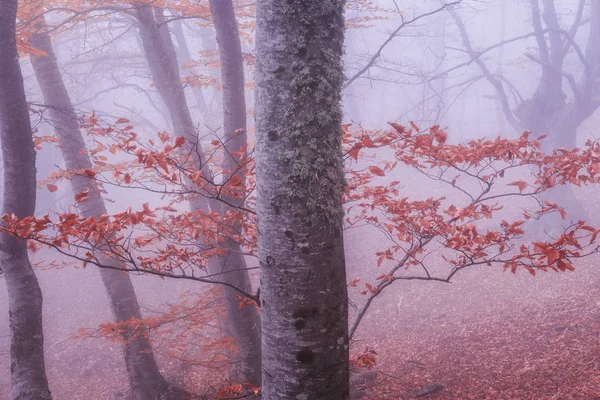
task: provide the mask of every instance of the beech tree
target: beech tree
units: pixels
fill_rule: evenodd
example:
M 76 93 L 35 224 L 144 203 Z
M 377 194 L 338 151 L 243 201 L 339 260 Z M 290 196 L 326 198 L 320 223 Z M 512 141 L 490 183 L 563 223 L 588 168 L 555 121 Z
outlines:
M 0 103 L 0 135 L 4 173 L 3 213 L 22 218 L 34 215 L 36 195 L 36 176 L 34 144 L 17 49 L 16 28 L 17 0 L 3 0 L 0 4 L 2 8 L 0 15 Z M 11 398 L 18 400 L 35 399 L 48 400 L 52 398 L 47 381 L 44 358 L 44 340 L 42 320 L 42 293 L 28 256 L 27 242 L 3 233 L 0 237 L 0 267 L 5 277 L 9 297 L 9 321 L 11 333 Z
M 210 0 L 209 2 L 215 28 L 221 67 L 223 110 L 223 142 L 224 158 L 222 163 L 223 175 L 222 182 L 236 182 L 236 190 L 224 194 L 220 212 L 223 216 L 228 210 L 233 211 L 242 206 L 246 196 L 246 176 L 248 172 L 245 164 L 248 154 L 247 145 L 244 65 L 237 21 L 232 1 Z M 229 300 L 226 302 L 233 330 L 240 346 L 243 377 L 257 388 L 261 383 L 261 344 L 260 317 L 251 306 L 240 310 L 239 303 L 234 302 L 236 293 L 234 289 L 224 288 L 226 295 Z M 233 272 L 240 268 L 245 269 L 246 263 L 241 251 L 240 243 L 230 236 L 223 245 L 228 251 L 220 257 L 221 274 L 216 276 L 248 292 L 252 292 L 252 287 L 247 270 Z M 240 235 L 242 231 L 241 221 L 237 219 L 231 229 Z
M 526 132 L 517 139 L 478 140 L 456 145 L 447 143 L 447 133 L 438 126 L 423 130 L 413 123 L 408 128 L 392 122 L 391 129 L 372 131 L 341 125 L 340 97 L 344 81 L 341 62 L 344 32 L 343 0 L 288 2 L 283 6 L 272 0 L 258 1 L 256 153 L 247 141 L 243 69 L 233 2 L 216 0 L 209 3 L 220 51 L 225 121 L 222 134 L 203 147 L 191 119 L 168 26 L 170 18 L 166 10 L 137 3 L 125 11 L 136 18 L 152 76 L 173 121 L 174 135 L 163 132 L 148 140 L 143 140 L 126 118 L 99 117 L 94 113 L 82 119 L 80 131 L 46 32 L 32 38 L 48 55 L 32 58 L 54 125 L 66 127 L 57 134 L 67 158 L 73 161 L 63 175 L 74 185 L 79 213 L 63 212 L 41 217 L 4 214 L 2 232 L 47 245 L 70 257 L 123 275 L 127 271 L 220 285 L 234 335 L 240 345 L 241 377 L 219 390 L 217 397 L 243 397 L 261 394 L 264 399 L 334 399 L 350 397 L 349 367 L 371 367 L 374 363 L 372 353 L 349 357 L 349 345 L 373 303 L 398 280 L 450 282 L 461 270 L 494 264 L 511 271 L 573 271 L 573 260 L 598 252 L 597 237 L 600 231 L 582 221 L 568 221 L 569 216 L 559 202 L 535 200 L 546 191 L 571 183 L 588 184 L 600 183 L 600 145 L 591 141 L 579 149 L 540 150 L 544 141 Z M 375 225 L 387 238 L 378 243 L 376 266 L 383 272 L 371 281 L 346 280 L 342 228 L 364 224 Z M 105 185 L 160 194 L 166 202 L 131 206 L 108 215 L 99 191 Z M 399 181 L 387 181 L 386 176 L 402 174 L 408 166 L 447 189 L 448 197 L 409 199 Z M 100 331 L 112 338 L 132 339 L 129 333 L 147 334 L 160 325 L 154 318 L 141 319 L 138 313 L 102 326 Z M 560 233 L 542 242 L 520 242 L 527 230 L 526 221 L 553 215 L 561 217 Z M 261 272 L 259 293 L 253 292 L 244 255 L 258 255 Z M 499 215 L 503 202 L 519 198 L 533 200 L 531 209 Z M 179 312 L 197 324 L 189 309 L 205 312 L 203 305 L 212 301 L 215 291 Z M 151 363 L 143 368 L 163 387 L 149 354 L 134 361 Z M 357 305 L 348 311 L 348 285 L 356 291 Z M 96 144 L 87 152 L 80 132 L 85 132 Z M 186 345 L 204 350 L 204 343 L 194 342 Z M 262 375 L 263 390 L 246 385 L 259 383 Z M 388 155 L 384 160 L 373 158 L 376 153 Z M 150 351 L 146 335 L 141 346 Z M 60 109 L 68 118 L 51 112 Z
M 167 31 L 160 34 L 160 27 L 149 5 L 139 5 L 135 11 L 140 25 L 140 34 L 149 66 L 162 98 L 169 110 L 175 134 L 185 139 L 183 150 L 192 160 L 186 167 L 200 168 L 205 184 L 198 187 L 201 192 L 207 183 L 214 188 L 214 176 L 207 163 L 187 104 L 171 39 Z M 233 4 L 229 1 L 210 2 L 210 8 L 213 13 L 222 68 L 224 123 L 224 136 L 223 141 L 226 145 L 228 155 L 224 162 L 225 169 L 236 168 L 232 173 L 237 172 L 237 153 L 244 151 L 246 122 L 244 92 L 243 63 Z M 244 380 L 255 386 L 260 386 L 260 344 L 259 315 L 251 308 L 239 308 L 239 302 L 232 292 L 225 288 L 224 299 L 228 310 L 232 333 L 240 345 L 240 362 Z M 244 258 L 237 243 L 230 241 L 224 245 L 231 251 L 212 260 L 209 266 L 210 273 L 218 279 L 222 279 L 247 292 L 251 293 L 252 289 Z M 191 196 L 190 203 L 192 210 L 224 212 L 223 204 L 208 193 L 203 196 Z
M 531 32 L 493 44 L 481 49 L 476 48 L 460 13 L 454 9 L 447 9 L 456 24 L 463 48 L 469 59 L 468 63 L 461 63 L 437 74 L 434 78 L 442 77 L 453 71 L 472 63 L 476 65 L 495 92 L 505 118 L 517 133 L 529 129 L 539 135 L 549 135 L 543 144 L 548 152 L 557 147 L 575 148 L 578 127 L 600 107 L 599 86 L 600 51 L 596 45 L 600 39 L 600 4 L 596 1 L 579 0 L 573 10 L 575 14 L 570 24 L 559 14 L 555 0 L 529 0 L 526 6 L 531 14 Z M 482 56 L 490 51 L 525 38 L 535 38 L 536 54 L 526 54 L 527 58 L 538 66 L 540 73 L 534 92 L 528 95 L 519 93 L 518 86 L 502 75 L 496 74 Z M 543 194 L 542 200 L 560 201 L 567 207 L 574 220 L 586 218 L 586 212 L 576 198 L 570 186 L 566 185 Z M 582 27 L 588 24 L 585 42 L 580 39 Z M 550 229 L 552 224 L 556 225 L 557 221 L 550 218 L 544 226 Z M 446 4 L 444 0 L 439 0 L 440 4 Z
M 271 0 L 260 0 L 257 4 L 257 72 L 256 131 L 258 248 L 260 265 L 260 302 L 262 322 L 263 399 L 346 399 L 349 393 L 347 292 L 342 228 L 343 216 L 344 173 L 341 147 L 341 91 L 344 78 L 342 64 L 344 33 L 344 0 L 289 2 L 283 5 Z
M 88 198 L 86 202 L 78 202 L 80 215 L 85 218 L 99 218 L 107 213 L 100 189 L 88 175 L 76 173 L 92 168 L 85 142 L 79 130 L 79 121 L 74 109 L 63 81 L 43 15 L 39 21 L 33 21 L 38 31 L 30 38 L 30 44 L 36 49 L 45 53 L 45 55 L 32 55 L 30 58 L 49 113 L 50 120 L 55 131 L 65 163 L 66 171 L 73 173 L 70 183 L 75 194 L 86 193 Z M 136 399 L 179 399 L 188 398 L 189 394 L 168 384 L 159 371 L 149 339 L 142 333 L 131 329 L 123 332 L 123 352 L 132 393 Z M 114 269 L 103 268 L 99 271 L 109 299 L 115 322 L 124 322 L 142 317 L 136 294 L 128 273 L 118 271 L 118 261 L 105 257 L 104 262 L 117 268 Z

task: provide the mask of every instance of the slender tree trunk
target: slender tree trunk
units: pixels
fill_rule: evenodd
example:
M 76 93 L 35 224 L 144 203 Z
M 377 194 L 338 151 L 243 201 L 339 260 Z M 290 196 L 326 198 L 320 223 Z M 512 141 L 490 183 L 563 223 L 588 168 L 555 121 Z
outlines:
M 48 178 L 50 172 L 54 170 L 55 161 L 54 156 L 54 146 L 46 146 L 37 152 L 36 153 L 36 168 L 38 172 L 37 177 L 38 180 L 44 180 Z M 58 200 L 57 193 L 42 189 L 37 191 L 36 196 L 36 205 L 35 209 L 36 216 L 45 215 L 51 208 L 55 206 Z M 44 132 L 38 132 L 38 135 L 44 135 Z
M 214 22 L 220 58 L 223 102 L 223 130 L 225 153 L 223 162 L 224 182 L 235 176 L 241 181 L 240 189 L 234 196 L 226 195 L 225 200 L 233 206 L 242 206 L 245 195 L 245 169 L 242 164 L 246 159 L 247 136 L 246 131 L 246 115 L 244 67 L 236 17 L 234 12 L 233 3 L 229 0 L 210 0 L 209 3 Z M 239 343 L 240 353 L 240 364 L 242 376 L 246 381 L 257 387 L 261 385 L 261 351 L 260 316 L 253 307 L 240 308 L 237 302 L 226 301 L 232 329 Z M 228 251 L 219 259 L 223 279 L 247 292 L 252 292 L 252 287 L 249 275 L 245 269 L 247 267 L 240 244 L 228 237 L 223 244 Z M 229 288 L 223 288 L 228 299 L 235 299 L 236 292 Z M 241 234 L 241 223 L 237 222 L 232 228 Z M 222 214 L 231 207 L 222 207 Z
M 428 34 L 432 36 L 423 38 L 426 48 L 423 58 L 423 69 L 429 74 L 433 75 L 445 70 L 445 61 L 447 57 L 446 40 L 447 37 L 446 26 L 447 13 L 438 13 L 435 20 L 431 23 Z M 425 125 L 442 124 L 442 118 L 446 108 L 445 100 L 446 96 L 446 77 L 442 76 L 432 81 L 426 80 L 426 87 L 423 92 L 422 112 L 419 117 Z M 429 11 L 432 12 L 436 7 L 436 3 L 431 3 Z
M 341 145 L 341 89 L 343 81 L 342 57 L 344 33 L 344 0 L 288 2 L 284 5 L 274 0 L 259 0 L 257 4 L 257 98 L 256 102 L 258 219 L 262 323 L 263 399 L 347 399 L 349 394 L 347 290 L 342 230 L 344 179 Z
M 506 122 L 501 103 L 500 95 L 496 92 L 495 99 L 496 125 L 499 132 L 503 135 L 507 134 L 506 129 Z M 501 5 L 501 14 L 500 18 L 501 22 L 500 33 L 500 41 L 504 41 L 506 38 L 507 10 L 507 2 L 503 1 Z M 504 46 L 500 46 L 498 50 L 496 72 L 496 77 L 502 77 L 504 72 Z
M 173 33 L 177 41 L 177 59 L 183 64 L 190 63 L 192 59 L 191 55 L 184 32 L 182 21 L 175 21 L 174 26 Z M 205 102 L 204 96 L 201 90 L 198 86 L 192 86 L 191 90 L 195 100 L 196 106 L 202 117 L 203 121 L 207 110 L 206 100 Z M 189 76 L 193 74 L 194 70 L 190 68 L 184 75 Z
M 87 152 L 86 145 L 79 129 L 77 117 L 62 78 L 49 34 L 43 30 L 31 38 L 31 44 L 36 48 L 46 52 L 48 56 L 32 56 L 31 61 L 46 103 L 49 107 L 50 118 L 60 143 L 66 169 L 72 171 L 92 168 L 92 164 Z M 186 399 L 190 397 L 188 393 L 167 383 L 159 371 L 148 336 L 132 330 L 124 333 L 123 351 L 131 389 L 136 399 L 145 400 Z M 100 268 L 100 272 L 103 283 L 107 292 L 115 321 L 122 322 L 143 318 L 129 274 L 117 270 Z M 76 175 L 71 181 L 73 192 L 78 193 L 84 190 L 89 190 L 88 200 L 78 204 L 80 214 L 85 218 L 93 217 L 97 219 L 107 212 L 102 196 L 94 182 L 84 175 Z M 103 257 L 103 262 L 114 267 L 120 266 L 117 261 Z
M 222 109 L 221 107 L 223 102 L 222 95 L 222 91 L 216 90 L 212 91 L 213 96 L 207 104 L 209 115 L 213 115 L 213 119 L 207 120 L 208 123 L 215 123 L 213 122 L 222 120 Z M 201 28 L 200 38 L 203 50 L 208 51 L 213 50 L 217 51 L 217 45 L 213 29 L 209 27 Z M 209 76 L 215 77 L 219 77 L 220 68 L 212 67 L 207 68 Z
M 18 60 L 15 28 L 17 8 L 17 0 L 1 0 L 0 16 L 0 136 L 2 147 L 4 178 L 3 213 L 14 214 L 19 218 L 34 216 L 36 196 L 36 182 L 35 153 L 27 103 L 23 83 L 23 79 Z M 42 293 L 28 257 L 26 241 L 17 239 L 7 234 L 0 234 L 0 267 L 5 275 L 9 302 L 9 321 L 11 333 L 11 394 L 13 400 L 48 400 L 52 398 L 49 388 L 45 370 L 43 341 L 42 306 Z
M 176 134 L 186 139 L 186 154 L 193 154 L 195 167 L 203 170 L 204 177 L 208 180 L 212 180 L 211 173 L 205 160 L 188 107 L 178 69 L 173 68 L 172 52 L 168 48 L 173 44 L 161 35 L 156 21 L 147 6 L 139 6 L 137 10 L 140 27 L 140 34 L 151 71 L 160 93 L 168 107 Z M 238 64 L 242 62 L 238 38 L 237 49 L 231 42 L 231 34 L 222 30 L 237 28 L 231 21 L 235 19 L 230 0 L 220 0 L 221 4 L 215 8 L 222 12 L 215 18 L 223 24 L 221 34 L 227 45 L 222 56 L 222 65 L 224 84 L 224 100 L 227 104 L 228 116 L 225 120 L 225 141 L 230 154 L 240 151 L 245 141 L 245 104 L 243 94 L 243 68 L 240 76 Z M 260 350 L 259 318 L 255 310 L 251 307 L 240 308 L 236 294 L 233 290 L 225 288 L 223 292 L 232 333 L 239 345 L 242 380 L 256 386 L 260 386 L 260 359 L 257 360 Z M 208 269 L 210 274 L 222 274 L 219 278 L 247 292 L 251 292 L 251 285 L 245 262 L 239 244 L 228 240 L 225 246 L 229 252 L 223 257 L 216 258 L 209 262 Z M 191 209 L 205 211 L 225 211 L 219 202 L 198 196 L 190 200 Z M 242 129 L 242 134 L 231 136 L 238 129 Z M 239 63 L 235 58 L 236 50 L 239 54 Z M 225 71 L 228 64 L 232 71 Z M 242 88 L 241 99 L 239 89 L 240 83 Z M 226 14 L 230 6 L 231 14 Z M 235 162 L 226 160 L 227 164 Z

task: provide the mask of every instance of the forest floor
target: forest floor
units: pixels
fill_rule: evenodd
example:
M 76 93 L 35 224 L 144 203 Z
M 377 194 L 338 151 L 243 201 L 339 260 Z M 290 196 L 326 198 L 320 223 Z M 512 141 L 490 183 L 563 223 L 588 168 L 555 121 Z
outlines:
M 409 288 L 404 294 L 401 312 L 393 321 L 376 318 L 362 330 L 354 349 L 361 352 L 367 346 L 378 353 L 376 369 L 380 372 L 377 381 L 371 385 L 369 399 L 397 399 L 412 398 L 419 389 L 436 385 L 444 389 L 425 398 L 434 399 L 600 399 L 600 280 L 595 259 L 568 274 L 550 273 L 530 279 L 523 275 L 490 273 L 471 274 L 459 284 L 447 289 L 436 286 L 425 292 Z
M 576 261 L 574 272 L 556 273 L 541 273 L 533 277 L 523 270 L 514 275 L 496 266 L 465 270 L 451 284 L 410 281 L 397 282 L 378 298 L 362 323 L 352 344 L 353 353 L 359 353 L 368 348 L 377 351 L 378 380 L 367 390 L 371 399 L 407 399 L 411 393 L 430 385 L 440 384 L 444 388 L 426 399 L 554 399 L 600 400 L 600 255 Z M 93 328 L 111 319 L 107 300 L 97 270 L 67 268 L 37 271 L 44 295 L 44 314 L 47 372 L 55 400 L 124 400 L 128 384 L 119 344 L 101 338 L 73 339 L 79 328 Z M 147 314 L 152 310 L 165 310 L 187 291 L 198 291 L 198 283 L 158 279 L 154 277 L 135 277 L 134 281 L 141 305 Z M 379 244 L 373 232 L 349 231 L 347 237 L 348 281 L 360 276 L 370 283 L 382 271 L 376 267 L 375 246 Z M 183 369 L 177 361 L 158 349 L 159 362 L 165 376 L 197 393 L 215 393 L 214 389 L 221 379 L 213 370 L 199 366 Z M 0 400 L 9 400 L 10 361 L 7 298 L 4 279 L 0 277 Z M 591 216 L 600 215 L 600 204 L 594 191 L 581 192 Z M 199 342 L 189 341 L 180 345 L 196 351 L 201 348 Z M 351 288 L 351 298 L 360 302 L 359 288 Z M 40 260 L 49 254 L 34 254 L 34 260 Z
M 412 392 L 429 385 L 442 384 L 444 389 L 426 399 L 600 399 L 600 278 L 596 270 L 599 257 L 579 263 L 575 272 L 557 274 L 552 272 L 531 277 L 523 271 L 515 275 L 495 270 L 472 271 L 451 284 L 406 284 L 393 289 L 365 321 L 352 347 L 359 353 L 367 347 L 377 352 L 378 379 L 369 389 L 368 399 L 405 399 Z M 101 286 L 88 279 L 77 285 L 72 284 L 73 274 L 81 279 L 83 271 L 61 270 L 40 273 L 42 284 L 47 293 L 46 333 L 48 373 L 56 400 L 76 400 L 81 399 L 116 400 L 125 398 L 127 383 L 118 344 L 101 339 L 69 340 L 81 326 L 89 327 L 110 319 Z M 178 381 L 198 393 L 204 393 L 219 381 L 209 370 L 194 366 Z M 0 400 L 8 398 L 8 351 L 7 329 L 3 314 L 0 328 Z M 143 282 L 137 288 L 145 299 L 149 290 L 163 300 L 190 287 L 173 288 L 165 283 L 163 289 Z M 177 363 L 161 355 L 161 365 L 169 377 L 177 375 Z M 400 310 L 395 310 L 398 295 L 403 298 Z M 3 297 L 0 312 L 5 313 Z

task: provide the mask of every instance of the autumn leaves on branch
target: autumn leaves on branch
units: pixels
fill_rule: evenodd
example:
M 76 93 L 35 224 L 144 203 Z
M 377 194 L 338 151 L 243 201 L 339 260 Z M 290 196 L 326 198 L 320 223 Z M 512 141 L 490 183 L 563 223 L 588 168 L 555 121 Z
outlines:
M 367 132 L 344 125 L 344 141 L 348 182 L 345 198 L 347 228 L 365 223 L 377 226 L 393 244 L 378 251 L 378 267 L 384 270 L 374 283 L 366 283 L 361 293 L 372 299 L 396 280 L 410 279 L 448 281 L 458 272 L 468 267 L 498 265 L 515 272 L 521 267 L 534 274 L 539 270 L 572 270 L 572 260 L 597 251 L 596 238 L 599 231 L 581 221 L 570 221 L 566 212 L 559 204 L 538 200 L 538 195 L 557 185 L 584 185 L 597 183 L 600 176 L 600 144 L 589 141 L 584 148 L 571 150 L 559 149 L 548 155 L 541 151 L 541 138 L 530 139 L 527 132 L 517 139 L 476 140 L 465 144 L 448 144 L 446 132 L 435 126 L 422 132 L 414 123 L 410 129 L 394 123 L 391 129 L 380 132 Z M 175 151 L 184 144 L 184 139 L 161 134 L 158 141 L 142 141 L 124 118 L 109 125 L 92 114 L 81 123 L 98 144 L 89 152 L 94 164 L 93 169 L 55 175 L 53 182 L 46 182 L 51 191 L 59 181 L 78 173 L 94 179 L 101 187 L 116 186 L 162 194 L 167 202 L 154 208 L 148 205 L 95 219 L 81 217 L 74 213 L 59 213 L 41 218 L 29 217 L 21 220 L 5 214 L 6 230 L 37 245 L 47 245 L 84 262 L 107 268 L 95 254 L 98 249 L 119 260 L 122 270 L 228 285 L 211 276 L 205 269 L 208 259 L 223 252 L 222 242 L 228 238 L 239 243 L 247 254 L 256 254 L 254 173 L 255 169 L 251 151 L 246 152 L 239 165 L 246 173 L 247 187 L 242 194 L 236 174 L 218 169 L 224 145 L 215 138 L 207 148 L 207 161 L 215 173 L 213 180 L 207 180 L 198 169 L 186 163 L 186 154 Z M 387 181 L 405 167 L 414 168 L 430 180 L 444 185 L 453 193 L 443 197 L 414 200 L 405 197 L 399 180 Z M 559 213 L 565 222 L 560 232 L 544 242 L 524 243 L 525 221 L 539 219 L 550 213 Z M 224 214 L 182 211 L 178 205 L 190 196 L 205 196 L 218 201 L 244 196 L 244 201 Z M 522 198 L 530 201 L 521 218 L 494 221 L 508 198 Z M 442 274 L 431 272 L 424 257 L 432 251 L 438 252 L 449 268 Z M 377 160 L 375 150 L 394 154 L 393 160 Z M 241 297 L 254 299 L 256 295 L 239 290 Z M 77 201 L 86 202 L 86 193 L 78 193 Z M 113 164 L 109 159 L 117 154 L 122 161 Z M 197 246 L 199 236 L 204 238 L 203 247 Z M 352 280 L 350 286 L 362 286 L 357 280 Z M 241 232 L 230 228 L 241 223 Z M 411 274 L 398 274 L 406 268 Z M 355 331 L 361 312 L 351 332 Z M 221 176 L 232 177 L 220 182 Z

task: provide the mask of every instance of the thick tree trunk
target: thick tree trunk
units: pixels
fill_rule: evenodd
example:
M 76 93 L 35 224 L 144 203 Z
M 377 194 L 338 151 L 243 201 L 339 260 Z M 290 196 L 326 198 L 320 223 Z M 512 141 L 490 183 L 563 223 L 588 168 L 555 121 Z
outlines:
M 50 120 L 55 128 L 67 170 L 74 171 L 92 168 L 84 140 L 80 132 L 76 115 L 62 78 L 49 35 L 43 31 L 31 37 L 31 44 L 36 48 L 46 52 L 48 56 L 32 56 L 31 61 L 46 103 L 49 107 Z M 167 383 L 159 371 L 149 338 L 132 330 L 125 333 L 123 349 L 126 366 L 133 395 L 139 400 L 185 399 L 190 397 L 188 393 L 181 389 L 173 387 Z M 101 268 L 100 272 L 103 283 L 107 292 L 115 322 L 125 322 L 134 318 L 139 320 L 142 316 L 132 282 L 128 274 L 117 270 Z M 77 175 L 71 181 L 73 192 L 78 193 L 84 190 L 89 190 L 88 200 L 78 204 L 80 214 L 85 218 L 93 217 L 97 219 L 107 212 L 102 196 L 94 182 L 85 176 Z M 119 267 L 119 262 L 102 256 L 103 262 L 113 267 Z
M 343 0 L 288 2 L 284 5 L 274 0 L 258 0 L 257 7 L 257 94 L 256 98 L 258 219 L 263 351 L 263 399 L 345 399 L 349 397 L 347 292 L 342 231 L 343 210 L 341 202 L 344 189 L 344 175 L 341 147 L 341 89 L 344 78 L 341 61 L 344 35 Z
M 36 180 L 35 155 L 32 132 L 17 51 L 15 26 L 17 9 L 17 0 L 1 0 L 0 16 L 0 136 L 2 147 L 4 179 L 3 213 L 14 214 L 20 218 L 34 216 L 36 196 Z M 9 302 L 9 321 L 11 333 L 11 395 L 13 400 L 48 400 L 52 398 L 48 385 L 44 360 L 42 312 L 42 293 L 28 257 L 26 241 L 17 239 L 7 234 L 0 234 L 0 267 L 5 275 Z
M 206 163 L 188 107 L 178 69 L 173 69 L 172 51 L 168 49 L 173 44 L 161 35 L 156 21 L 147 6 L 139 6 L 137 10 L 138 19 L 140 23 L 140 34 L 151 72 L 161 95 L 168 107 L 176 135 L 186 138 L 185 148 L 186 154 L 192 154 L 194 167 L 202 169 L 204 177 L 210 181 L 211 173 Z M 235 291 L 225 288 L 223 292 L 232 334 L 240 346 L 239 358 L 242 374 L 242 380 L 256 386 L 260 386 L 260 359 L 257 360 L 260 350 L 259 316 L 251 307 L 240 308 Z M 228 151 L 233 152 L 241 150 L 240 139 L 245 143 L 245 104 L 243 98 L 238 99 L 239 72 L 225 72 L 223 79 L 228 81 L 227 86 L 223 88 L 224 96 L 228 96 L 227 107 L 230 111 L 229 118 L 224 119 L 226 124 L 224 141 L 228 144 Z M 226 243 L 229 251 L 225 256 L 209 261 L 208 270 L 211 275 L 220 274 L 219 278 L 247 292 L 251 292 L 251 285 L 244 258 L 241 254 L 239 244 L 230 241 Z M 191 209 L 205 211 L 224 211 L 220 202 L 197 196 L 190 200 Z M 223 71 L 228 64 L 233 68 L 237 68 L 237 60 L 230 59 L 236 47 L 229 46 L 224 53 L 226 64 L 221 66 Z M 232 29 L 231 20 L 222 20 L 223 29 Z M 238 129 L 242 129 L 244 134 L 234 137 L 228 136 Z M 223 37 L 230 43 L 230 33 L 225 33 Z M 221 0 L 222 3 L 228 3 L 233 11 L 230 1 Z M 217 9 L 223 9 L 227 4 L 221 4 Z M 243 89 L 243 69 L 240 81 Z M 238 57 L 241 63 L 241 50 Z M 231 13 L 230 18 L 236 17 Z M 212 189 L 209 184 L 208 191 Z

